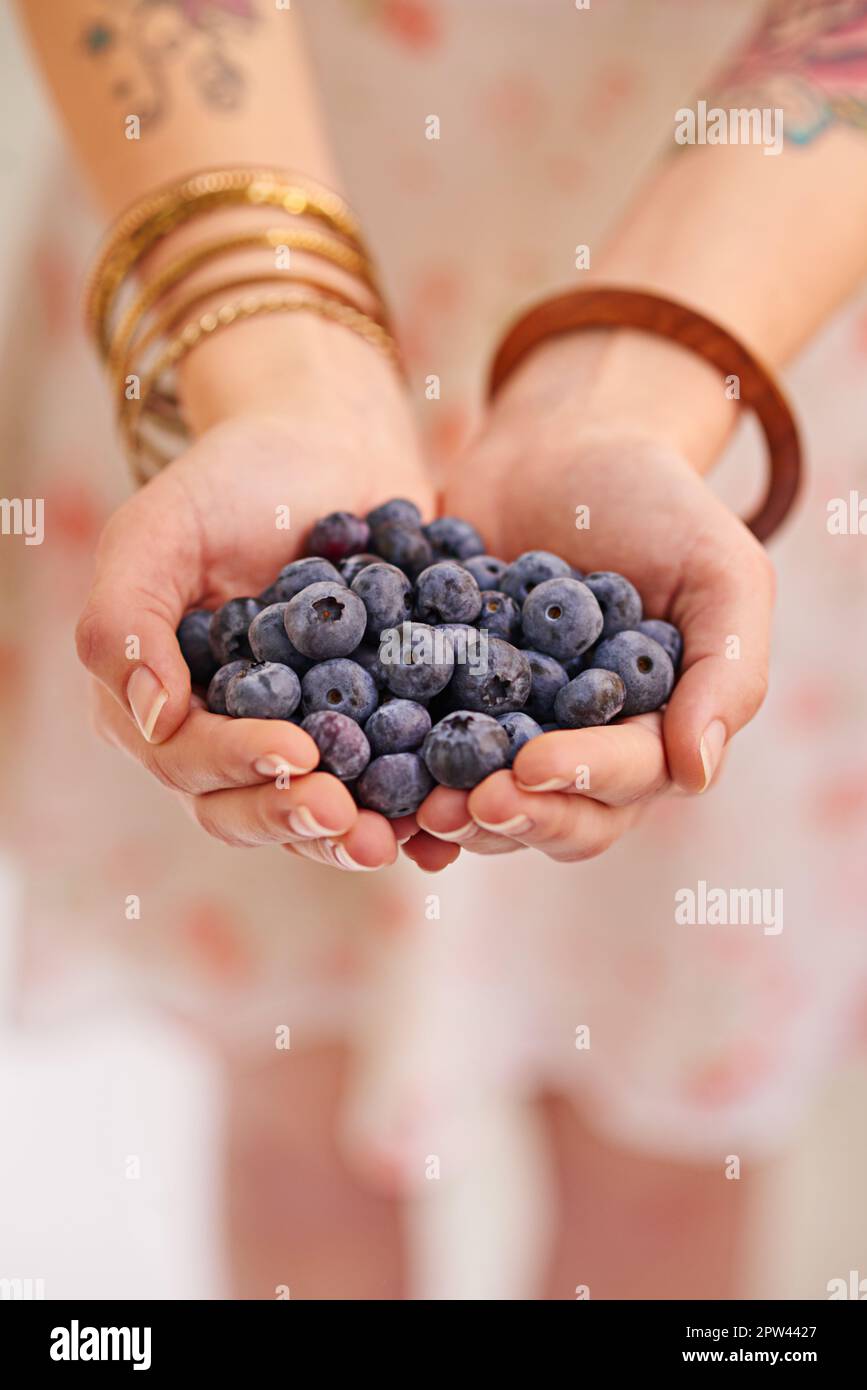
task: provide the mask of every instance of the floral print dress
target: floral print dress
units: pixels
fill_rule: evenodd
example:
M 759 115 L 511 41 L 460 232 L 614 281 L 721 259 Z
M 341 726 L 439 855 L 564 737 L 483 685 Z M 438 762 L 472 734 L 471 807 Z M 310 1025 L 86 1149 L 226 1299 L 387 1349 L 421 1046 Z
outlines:
M 3 538 L 4 835 L 21 880 L 17 1007 L 31 1020 L 83 1008 L 100 995 L 147 994 L 230 1049 L 272 1047 L 275 1024 L 290 1024 L 293 1048 L 341 1037 L 357 1052 L 359 1077 L 345 1114 L 349 1146 L 420 1186 L 431 1154 L 453 1173 L 478 1162 L 484 1118 L 543 1086 L 573 1097 L 590 1123 L 625 1145 L 721 1163 L 727 1153 L 766 1153 L 783 1144 L 826 1074 L 867 1031 L 867 747 L 866 538 L 828 533 L 827 501 L 867 487 L 867 301 L 858 297 L 825 329 L 787 376 L 804 427 L 810 475 L 796 514 L 773 546 L 781 593 L 768 701 L 755 722 L 735 739 L 720 786 L 700 802 L 672 797 L 600 860 L 563 867 L 527 853 L 487 860 L 469 856 L 435 879 L 405 863 L 380 875 L 340 875 L 269 850 L 246 855 L 206 840 L 161 788 L 88 733 L 87 679 L 75 662 L 71 632 L 86 593 L 97 532 L 127 486 L 105 390 L 80 328 L 79 285 L 100 229 L 31 88 L 19 95 L 30 155 L 7 173 L 28 229 L 3 251 L 3 494 L 45 497 L 46 542 L 32 549 Z M 313 45 L 350 195 L 379 255 L 411 368 L 419 422 L 435 458 L 459 450 L 478 418 L 485 368 L 497 337 L 522 303 L 575 281 L 575 244 L 597 244 L 655 161 L 671 151 L 673 118 L 757 15 L 756 3 L 562 4 L 325 0 L 310 9 Z M 677 922 L 676 894 L 699 886 L 782 891 L 782 928 Z M 737 439 L 711 484 L 744 508 L 758 468 L 754 438 Z M 125 918 L 128 895 L 141 897 L 140 921 Z M 430 372 L 441 377 L 437 401 L 423 390 Z M 424 135 L 430 115 L 439 117 L 439 140 Z

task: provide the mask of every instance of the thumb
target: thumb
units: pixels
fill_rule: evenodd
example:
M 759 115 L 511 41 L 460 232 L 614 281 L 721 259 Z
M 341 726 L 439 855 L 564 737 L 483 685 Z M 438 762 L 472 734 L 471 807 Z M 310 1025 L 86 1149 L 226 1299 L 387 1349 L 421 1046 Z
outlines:
M 145 739 L 159 744 L 172 735 L 187 715 L 190 697 L 190 675 L 176 639 L 176 625 L 194 597 L 189 588 L 199 577 L 198 557 L 193 553 L 196 528 L 179 523 L 177 502 L 168 508 L 155 482 L 124 504 L 110 521 L 101 538 L 93 585 L 76 630 L 76 646 L 81 663 L 104 685 L 134 719 Z
M 684 634 L 684 671 L 676 685 L 665 714 L 663 730 L 672 779 L 687 792 L 704 792 L 719 767 L 727 741 L 757 713 L 766 694 L 774 587 L 773 569 L 762 547 L 744 532 L 748 545 L 715 560 L 713 571 L 681 593 L 674 617 Z

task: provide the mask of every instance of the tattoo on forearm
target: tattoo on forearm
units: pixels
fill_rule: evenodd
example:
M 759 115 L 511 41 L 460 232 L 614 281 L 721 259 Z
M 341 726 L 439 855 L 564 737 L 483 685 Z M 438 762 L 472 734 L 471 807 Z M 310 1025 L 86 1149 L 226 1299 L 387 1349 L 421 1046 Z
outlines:
M 722 79 L 722 91 L 748 105 L 783 108 L 785 138 L 795 144 L 806 145 L 838 121 L 867 131 L 867 0 L 773 0 L 762 24 Z
M 83 49 L 106 78 L 112 95 L 126 113 L 139 116 L 142 128 L 154 127 L 170 113 L 172 92 L 182 85 L 192 87 L 208 107 L 219 112 L 233 112 L 242 105 L 248 80 L 237 58 L 238 42 L 257 22 L 254 0 L 103 0 L 82 34 Z

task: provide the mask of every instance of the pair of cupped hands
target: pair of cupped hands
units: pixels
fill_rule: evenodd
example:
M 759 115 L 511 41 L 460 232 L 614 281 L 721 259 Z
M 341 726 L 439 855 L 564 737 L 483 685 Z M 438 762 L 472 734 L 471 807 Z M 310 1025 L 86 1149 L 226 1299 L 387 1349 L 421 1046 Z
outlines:
M 712 782 L 730 737 L 755 714 L 766 688 L 773 578 L 764 551 L 685 459 L 651 432 L 583 421 L 567 371 L 558 382 L 550 353 L 521 371 L 489 408 L 476 438 L 441 478 L 438 496 L 423 457 L 408 398 L 378 363 L 368 379 L 306 379 L 290 371 L 280 391 L 249 410 L 237 405 L 232 380 L 216 391 L 197 442 L 112 515 L 99 544 L 94 583 L 77 631 L 78 654 L 93 676 L 97 730 L 131 756 L 181 798 L 204 831 L 232 846 L 276 845 L 336 868 L 373 870 L 394 863 L 400 849 L 426 871 L 441 870 L 461 853 L 500 854 L 531 846 L 559 863 L 589 859 L 611 846 L 656 799 L 676 789 L 698 794 Z M 477 525 L 489 553 L 510 560 L 526 549 L 551 549 L 584 570 L 617 569 L 638 586 L 648 616 L 669 618 L 684 634 L 683 670 L 666 710 L 604 727 L 545 733 L 522 748 L 511 770 L 497 771 L 469 793 L 437 786 L 413 816 L 394 821 L 357 806 L 341 781 L 317 769 L 318 749 L 302 728 L 286 721 L 234 720 L 209 713 L 192 689 L 174 632 L 185 610 L 260 591 L 301 548 L 312 522 L 335 509 L 365 512 L 394 495 L 416 501 L 426 521 L 438 513 L 463 516 Z M 290 530 L 277 526 L 278 508 L 289 508 Z M 731 636 L 738 637 L 739 659 L 731 659 Z

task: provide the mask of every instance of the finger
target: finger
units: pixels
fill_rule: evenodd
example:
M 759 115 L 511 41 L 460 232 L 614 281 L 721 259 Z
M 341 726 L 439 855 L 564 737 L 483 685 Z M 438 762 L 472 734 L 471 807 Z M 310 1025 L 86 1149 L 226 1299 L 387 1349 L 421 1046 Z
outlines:
M 676 685 L 664 717 L 664 735 L 671 776 L 685 791 L 700 792 L 708 788 L 719 766 L 726 741 L 755 715 L 767 692 L 769 649 L 774 587 L 773 571 L 763 548 L 744 532 L 749 544 L 739 546 L 734 554 L 724 556 L 704 582 L 681 591 L 671 614 L 685 635 L 684 671 Z
M 434 838 L 425 831 L 420 831 L 402 846 L 403 853 L 421 869 L 431 873 L 439 872 L 456 861 L 460 854 L 460 847 Z
M 467 806 L 468 792 L 438 786 L 426 798 L 415 814 L 419 828 L 442 840 L 459 844 L 478 833 L 478 828 L 473 821 Z
M 393 819 L 390 823 L 394 832 L 398 845 L 402 845 L 418 832 L 419 829 L 415 815 L 409 815 Z
M 525 744 L 516 756 L 513 771 L 516 783 L 521 790 L 532 793 L 557 791 L 584 795 L 613 806 L 625 805 L 662 790 L 668 783 L 668 771 L 662 734 L 662 718 L 657 714 L 635 717 L 615 725 L 548 733 Z
M 391 825 L 387 819 L 369 810 L 361 810 L 355 823 L 345 835 L 339 838 L 326 838 L 285 844 L 285 848 L 291 853 L 345 871 L 368 872 L 383 868 L 395 862 L 397 854 L 397 841 Z
M 439 786 L 428 796 L 416 814 L 419 826 L 431 836 L 443 841 L 456 844 L 475 853 L 500 853 L 516 848 L 502 837 L 488 833 L 474 821 L 468 805 L 469 792 Z
M 574 862 L 593 858 L 605 851 L 636 819 L 639 807 L 610 807 L 589 798 L 558 793 L 529 794 L 518 789 L 509 771 L 500 771 L 486 779 L 470 793 L 469 808 L 476 822 L 490 832 L 540 850 L 552 859 L 562 862 Z
M 234 847 L 294 842 L 304 843 L 321 839 L 341 839 L 357 821 L 358 811 L 351 795 L 343 784 L 329 774 L 314 772 L 282 788 L 271 782 L 255 787 L 221 790 L 190 798 L 188 803 L 195 818 L 206 832 Z
M 299 727 L 284 720 L 233 719 L 212 714 L 196 704 L 179 728 L 161 744 L 150 744 L 103 686 L 94 685 L 96 725 L 102 736 L 140 762 L 147 770 L 172 789 L 199 795 L 226 788 L 250 786 L 269 780 L 284 786 L 294 777 L 307 774 L 315 768 L 320 757 L 314 741 Z
M 197 596 L 192 590 L 199 580 L 199 559 L 192 527 L 170 522 L 185 506 L 175 484 L 165 474 L 124 504 L 109 522 L 100 541 L 94 583 L 76 630 L 76 645 L 81 661 L 135 721 L 146 740 L 161 743 L 179 727 L 189 707 L 190 677 L 175 636 L 176 624 Z

